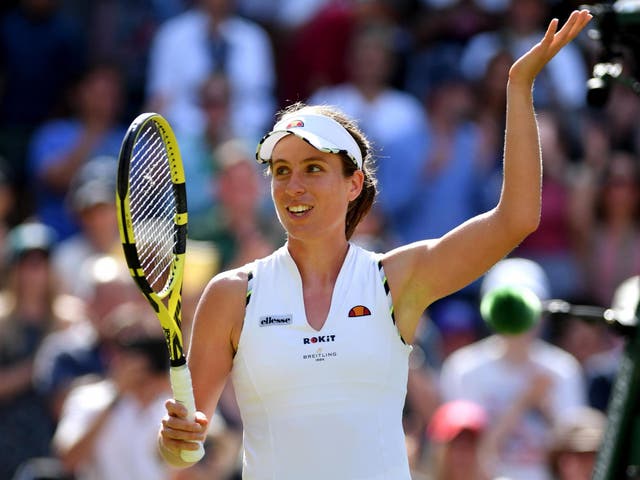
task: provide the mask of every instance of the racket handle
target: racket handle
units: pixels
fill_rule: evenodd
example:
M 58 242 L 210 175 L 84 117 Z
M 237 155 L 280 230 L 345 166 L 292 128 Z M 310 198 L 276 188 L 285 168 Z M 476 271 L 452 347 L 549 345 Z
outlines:
M 192 384 L 191 374 L 186 364 L 178 367 L 170 367 L 170 380 L 173 393 L 175 400 L 185 406 L 188 412 L 188 419 L 192 421 L 195 419 L 195 414 L 196 410 Z M 199 450 L 182 450 L 180 455 L 183 460 L 187 462 L 194 463 L 200 460 L 204 455 L 204 448 L 202 442 L 197 442 L 199 446 Z

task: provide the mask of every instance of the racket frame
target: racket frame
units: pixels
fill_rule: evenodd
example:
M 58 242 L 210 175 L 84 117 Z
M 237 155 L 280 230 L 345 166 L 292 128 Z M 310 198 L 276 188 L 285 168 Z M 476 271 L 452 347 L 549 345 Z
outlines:
M 189 421 L 194 420 L 196 410 L 190 371 L 187 367 L 181 325 L 181 294 L 186 252 L 188 216 L 184 170 L 176 138 L 170 125 L 159 113 L 147 112 L 137 116 L 130 125 L 124 137 L 119 156 L 116 195 L 116 207 L 121 241 L 126 262 L 131 276 L 140 290 L 156 313 L 164 333 L 170 359 L 170 381 L 175 400 L 187 407 Z M 167 280 L 159 292 L 154 291 L 146 277 L 140 261 L 130 207 L 130 183 L 129 178 L 131 161 L 137 141 L 149 123 L 152 121 L 160 134 L 170 168 L 172 187 L 176 208 L 173 221 L 175 239 L 172 262 Z M 196 442 L 199 446 L 198 450 L 181 450 L 182 459 L 191 463 L 198 461 L 204 454 L 202 442 Z

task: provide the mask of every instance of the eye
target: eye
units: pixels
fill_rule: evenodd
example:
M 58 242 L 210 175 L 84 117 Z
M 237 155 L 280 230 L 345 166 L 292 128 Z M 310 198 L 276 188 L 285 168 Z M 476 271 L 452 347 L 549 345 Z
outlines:
M 321 166 L 317 164 L 309 164 L 307 167 L 307 171 L 311 173 L 315 173 L 320 172 L 323 170 Z
M 288 174 L 290 170 L 289 169 L 288 167 L 283 165 L 278 165 L 280 166 L 276 166 L 273 171 L 274 176 L 280 176 Z

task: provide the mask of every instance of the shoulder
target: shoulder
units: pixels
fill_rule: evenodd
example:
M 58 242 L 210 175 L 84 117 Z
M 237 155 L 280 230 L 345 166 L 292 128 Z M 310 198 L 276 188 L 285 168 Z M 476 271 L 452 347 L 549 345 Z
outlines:
M 71 136 L 76 134 L 80 131 L 80 126 L 78 122 L 72 119 L 60 118 L 56 118 L 48 121 L 41 125 L 34 133 L 33 138 L 34 142 L 42 141 L 46 141 L 53 137 L 57 137 L 61 135 L 66 136 Z
M 165 41 L 176 36 L 180 37 L 195 34 L 206 29 L 206 17 L 203 13 L 196 9 L 192 9 L 184 12 L 163 22 L 158 29 L 155 36 L 155 41 Z
M 248 19 L 238 16 L 234 16 L 225 21 L 225 27 L 231 35 L 250 35 L 254 37 L 253 40 L 259 39 L 266 41 L 268 37 L 265 29 L 259 24 Z
M 205 299 L 210 297 L 219 298 L 226 298 L 232 301 L 236 300 L 240 297 L 244 298 L 247 290 L 248 280 L 252 269 L 248 266 L 244 266 L 238 268 L 221 272 L 214 276 L 209 282 L 204 291 L 203 296 Z
M 538 338 L 534 343 L 532 349 L 535 354 L 534 360 L 538 362 L 545 367 L 563 376 L 569 374 L 573 373 L 577 374 L 581 371 L 581 367 L 577 359 L 571 354 L 565 350 L 559 347 Z
M 500 348 L 496 344 L 496 337 L 490 336 L 460 348 L 451 353 L 443 362 L 442 371 L 449 374 L 466 375 L 475 372 L 482 367 L 491 363 L 491 352 L 495 353 Z
M 223 345 L 232 345 L 237 348 L 245 314 L 248 285 L 250 274 L 246 267 L 221 272 L 213 277 L 208 283 L 198 303 L 194 320 L 194 332 L 191 339 L 206 339 L 207 343 L 218 341 Z

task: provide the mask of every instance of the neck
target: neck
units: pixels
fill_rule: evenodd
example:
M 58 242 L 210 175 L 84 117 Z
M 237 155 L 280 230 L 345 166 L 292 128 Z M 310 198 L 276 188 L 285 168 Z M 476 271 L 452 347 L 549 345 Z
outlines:
M 529 361 L 529 350 L 532 340 L 529 332 L 524 334 L 512 336 L 500 336 L 503 343 L 503 357 L 514 364 L 522 364 Z
M 343 236 L 341 240 L 330 243 L 326 242 L 325 239 L 311 244 L 306 241 L 300 241 L 293 239 L 287 240 L 287 247 L 290 254 L 297 266 L 304 284 L 307 281 L 323 279 L 334 282 L 337 277 L 349 249 L 349 244 Z
M 368 102 L 372 102 L 376 100 L 380 94 L 385 90 L 381 85 L 372 83 L 358 83 L 358 88 L 363 96 Z

